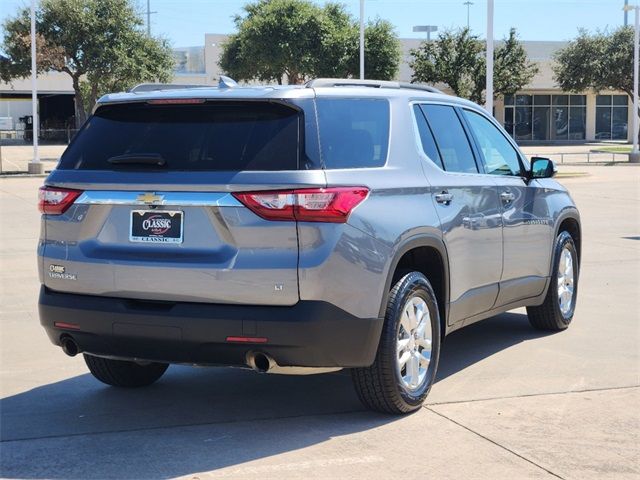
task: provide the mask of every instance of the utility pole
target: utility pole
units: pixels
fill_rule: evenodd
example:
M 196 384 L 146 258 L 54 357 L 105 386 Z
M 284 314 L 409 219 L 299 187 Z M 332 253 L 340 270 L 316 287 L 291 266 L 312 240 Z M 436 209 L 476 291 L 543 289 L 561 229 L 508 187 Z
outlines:
M 33 157 L 32 161 L 28 163 L 28 173 L 34 173 L 38 174 L 43 172 L 43 166 L 40 161 L 38 147 L 39 125 L 37 91 L 37 72 L 36 55 L 37 51 L 36 46 L 36 24 L 35 20 L 36 0 L 31 0 L 30 19 L 31 53 L 31 70 L 32 92 L 32 118 L 33 150 Z
M 471 28 L 470 27 L 470 6 L 474 4 L 474 2 L 468 0 L 462 4 L 467 6 L 467 29 Z
M 624 9 L 623 7 L 624 13 L 624 25 L 625 27 L 628 26 L 628 0 L 625 0 L 624 3 Z
M 365 33 L 364 22 L 364 0 L 360 0 L 360 27 L 359 38 L 360 56 L 359 61 L 360 59 L 360 67 L 359 65 L 360 72 L 359 76 L 361 80 L 365 78 L 364 62 L 365 50 L 365 38 L 364 31 Z
M 486 59 L 486 99 L 485 108 L 490 115 L 493 115 L 493 92 L 494 56 L 494 37 L 493 33 L 494 7 L 494 0 L 488 0 L 487 9 L 487 36 Z

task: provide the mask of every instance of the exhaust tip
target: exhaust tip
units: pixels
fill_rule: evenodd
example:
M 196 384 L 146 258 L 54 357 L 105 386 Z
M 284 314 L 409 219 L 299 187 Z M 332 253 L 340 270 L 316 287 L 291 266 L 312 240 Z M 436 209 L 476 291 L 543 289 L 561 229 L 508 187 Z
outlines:
M 69 356 L 72 357 L 76 356 L 80 351 L 80 349 L 78 345 L 75 341 L 71 336 L 66 335 L 61 337 L 61 347 L 64 353 Z
M 254 370 L 261 373 L 265 373 L 267 372 L 276 365 L 275 361 L 269 356 L 261 352 L 249 352 L 247 355 L 247 364 Z

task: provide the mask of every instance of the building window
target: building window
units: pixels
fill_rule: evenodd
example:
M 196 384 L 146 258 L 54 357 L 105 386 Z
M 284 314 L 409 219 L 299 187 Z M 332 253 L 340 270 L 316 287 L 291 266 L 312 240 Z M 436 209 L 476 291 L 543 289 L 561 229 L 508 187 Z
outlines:
M 596 98 L 596 140 L 626 140 L 628 137 L 628 95 L 598 95 Z
M 586 136 L 586 95 L 536 95 L 518 94 L 505 96 L 505 115 L 504 126 L 508 133 L 517 140 L 584 140 Z

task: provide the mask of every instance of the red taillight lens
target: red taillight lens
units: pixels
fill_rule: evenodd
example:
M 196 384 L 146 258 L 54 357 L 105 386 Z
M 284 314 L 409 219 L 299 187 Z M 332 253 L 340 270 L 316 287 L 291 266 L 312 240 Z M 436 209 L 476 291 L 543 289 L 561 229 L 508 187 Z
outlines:
M 56 215 L 64 213 L 73 203 L 82 192 L 83 191 L 68 189 L 43 186 L 39 190 L 39 201 L 38 206 L 41 213 Z
M 365 187 L 331 187 L 327 188 L 320 188 L 289 190 L 251 192 L 233 193 L 237 199 L 259 216 L 268 220 L 318 222 L 345 223 L 351 211 L 367 197 L 369 190 Z

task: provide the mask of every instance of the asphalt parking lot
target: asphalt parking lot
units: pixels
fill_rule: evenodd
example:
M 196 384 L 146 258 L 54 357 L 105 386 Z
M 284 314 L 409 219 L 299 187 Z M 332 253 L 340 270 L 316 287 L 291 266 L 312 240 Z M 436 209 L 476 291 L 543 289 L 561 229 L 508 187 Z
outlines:
M 450 335 L 443 346 L 439 376 L 424 409 L 407 417 L 392 417 L 367 412 L 359 404 L 347 372 L 305 377 L 267 375 L 236 369 L 172 367 L 158 383 L 146 389 L 123 391 L 101 385 L 88 374 L 81 357 L 69 358 L 50 344 L 39 325 L 36 306 L 38 286 L 35 253 L 39 224 L 35 193 L 43 178 L 0 178 L 0 476 L 16 478 L 192 478 L 406 478 L 496 478 L 640 479 L 640 168 L 632 166 L 600 167 L 579 166 L 560 169 L 579 170 L 589 175 L 560 180 L 567 185 L 582 212 L 584 245 L 578 308 L 571 329 L 554 335 L 531 330 L 523 310 L 511 311 Z

